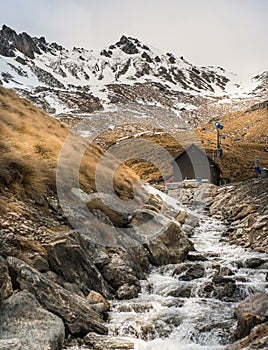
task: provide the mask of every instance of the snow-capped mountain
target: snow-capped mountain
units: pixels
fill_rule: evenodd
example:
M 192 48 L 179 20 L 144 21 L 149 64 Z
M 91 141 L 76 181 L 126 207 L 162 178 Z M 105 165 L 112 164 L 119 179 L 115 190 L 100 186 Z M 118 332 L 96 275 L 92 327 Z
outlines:
M 172 110 L 177 115 L 181 114 L 185 118 L 191 120 L 198 117 L 194 111 L 201 106 L 213 103 L 217 101 L 230 98 L 230 93 L 235 97 L 245 96 L 243 88 L 237 77 L 233 74 L 227 73 L 223 68 L 207 67 L 197 67 L 186 61 L 183 57 L 177 58 L 171 53 L 164 54 L 159 51 L 141 43 L 138 39 L 122 36 L 119 41 L 98 53 L 81 48 L 75 48 L 68 50 L 55 43 L 47 43 L 44 37 L 38 38 L 32 37 L 25 33 L 18 34 L 7 26 L 3 26 L 0 32 L 0 83 L 7 87 L 15 88 L 21 95 L 29 98 L 35 103 L 50 113 L 58 115 L 82 115 L 109 108 L 113 106 L 132 104 L 151 106 Z M 262 89 L 257 86 L 262 78 L 258 76 L 254 87 L 259 94 Z

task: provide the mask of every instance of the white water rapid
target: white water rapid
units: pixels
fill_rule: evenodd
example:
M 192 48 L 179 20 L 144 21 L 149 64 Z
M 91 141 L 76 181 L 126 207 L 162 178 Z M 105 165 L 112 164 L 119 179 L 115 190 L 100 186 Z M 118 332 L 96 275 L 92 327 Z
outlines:
M 268 260 L 265 254 L 248 252 L 241 248 L 227 243 L 223 240 L 222 234 L 227 228 L 219 221 L 209 217 L 203 213 L 194 212 L 200 218 L 200 226 L 195 229 L 195 233 L 191 238 L 194 243 L 196 251 L 192 253 L 192 259 L 177 265 L 170 265 L 153 269 L 147 280 L 142 281 L 142 291 L 137 299 L 113 302 L 109 322 L 110 335 L 127 337 L 134 341 L 136 350 L 217 350 L 222 349 L 229 343 L 234 341 L 232 335 L 235 329 L 236 321 L 234 317 L 234 310 L 237 304 L 247 296 L 267 289 L 267 283 L 265 277 L 268 270 Z M 247 267 L 247 261 L 253 258 L 260 258 L 267 262 L 254 269 Z M 216 275 L 223 276 L 225 281 L 211 279 Z M 187 270 L 192 272 L 187 278 Z

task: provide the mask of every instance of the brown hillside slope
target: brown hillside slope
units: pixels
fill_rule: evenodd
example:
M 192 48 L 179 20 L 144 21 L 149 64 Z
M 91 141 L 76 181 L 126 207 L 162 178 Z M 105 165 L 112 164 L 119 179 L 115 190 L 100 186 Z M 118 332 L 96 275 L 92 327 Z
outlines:
M 48 193 L 55 193 L 56 189 L 56 174 L 58 158 L 66 137 L 70 134 L 68 127 L 48 115 L 36 107 L 29 101 L 21 98 L 13 91 L 0 87 L 0 193 L 9 192 L 21 197 L 29 197 L 41 204 Z M 87 149 L 82 160 L 80 168 L 80 180 L 81 188 L 86 191 L 90 191 L 95 189 L 95 168 L 103 152 L 101 148 L 95 145 L 90 145 Z M 122 197 L 127 197 L 131 196 L 133 183 L 137 178 L 133 171 L 121 167 L 116 173 L 114 180 L 114 186 L 117 193 Z M 84 147 L 86 141 L 78 135 L 74 137 L 74 142 L 69 150 L 68 157 L 72 154 L 79 154 L 79 149 Z M 111 168 L 108 163 L 103 170 L 103 174 L 113 176 Z M 68 182 L 68 170 L 66 170 L 66 178 L 62 180 Z M 115 159 L 110 159 L 110 165 L 114 165 Z
M 222 177 L 230 178 L 231 181 L 238 181 L 250 178 L 256 176 L 254 165 L 255 156 L 260 156 L 261 166 L 268 168 L 268 102 L 263 102 L 243 111 L 227 114 L 218 119 L 224 126 L 222 133 L 223 137 L 222 141 L 223 157 L 215 159 L 222 171 Z M 161 174 L 157 168 L 150 162 L 135 158 L 133 149 L 127 145 L 138 139 L 148 140 L 162 147 L 168 151 L 171 157 L 175 157 L 185 148 L 192 143 L 196 143 L 206 150 L 207 154 L 213 158 L 216 150 L 217 133 L 214 124 L 215 120 L 211 120 L 210 122 L 195 130 L 176 130 L 171 134 L 161 131 L 153 126 L 145 128 L 145 126 L 132 125 L 132 131 L 127 133 L 126 128 L 117 129 L 110 131 L 103 135 L 99 136 L 98 142 L 105 148 L 116 145 L 118 139 L 124 139 L 118 143 L 121 144 L 121 153 L 127 159 L 126 164 L 134 170 L 144 181 L 153 182 L 162 180 Z M 151 151 L 145 144 L 144 149 L 140 149 L 140 154 L 146 156 L 142 159 L 150 160 L 153 152 L 164 170 L 165 175 L 172 175 L 172 167 L 168 158 L 161 152 L 157 153 L 156 148 Z M 137 133 L 140 133 L 141 137 L 136 137 Z
M 230 178 L 233 182 L 256 176 L 254 165 L 255 156 L 260 156 L 261 168 L 268 168 L 268 103 L 264 102 L 243 111 L 227 114 L 218 119 L 224 126 L 222 133 L 222 140 L 223 158 L 216 158 L 222 171 L 222 176 Z M 198 129 L 197 130 L 198 137 L 202 140 L 203 146 L 211 156 L 216 148 L 216 131 L 212 120 L 211 122 Z

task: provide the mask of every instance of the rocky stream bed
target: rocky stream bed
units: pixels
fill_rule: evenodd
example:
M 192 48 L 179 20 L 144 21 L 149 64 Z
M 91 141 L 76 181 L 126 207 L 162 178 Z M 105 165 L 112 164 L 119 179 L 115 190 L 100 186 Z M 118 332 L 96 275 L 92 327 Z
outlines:
M 142 224 L 147 217 L 155 218 L 154 229 L 161 228 L 160 234 L 140 245 L 133 247 L 100 248 L 82 234 L 69 230 L 56 231 L 57 221 L 64 222 L 64 215 L 58 211 L 46 229 L 42 220 L 30 222 L 36 213 L 31 207 L 31 218 L 26 216 L 27 209 L 23 203 L 16 202 L 17 206 L 23 207 L 24 214 L 17 214 L 16 219 L 9 215 L 2 219 L 0 273 L 0 350 L 20 349 L 113 350 L 120 349 L 153 350 L 209 350 L 268 349 L 268 261 L 266 241 L 267 225 L 267 182 L 254 180 L 246 183 L 218 188 L 208 185 L 169 186 L 168 193 L 171 197 L 164 197 L 163 193 L 154 192 L 155 197 L 160 201 L 164 199 L 164 211 L 158 213 L 156 199 L 154 210 L 144 208 L 122 218 L 135 231 L 135 224 Z M 31 227 L 38 233 L 38 240 L 33 241 L 34 233 Z

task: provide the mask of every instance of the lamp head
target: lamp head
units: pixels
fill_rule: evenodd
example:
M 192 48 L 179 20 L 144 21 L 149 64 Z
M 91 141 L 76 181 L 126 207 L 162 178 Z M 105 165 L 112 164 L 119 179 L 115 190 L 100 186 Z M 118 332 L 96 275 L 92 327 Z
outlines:
M 215 122 L 214 124 L 216 128 L 220 129 L 221 131 L 224 127 L 224 125 L 218 122 Z

